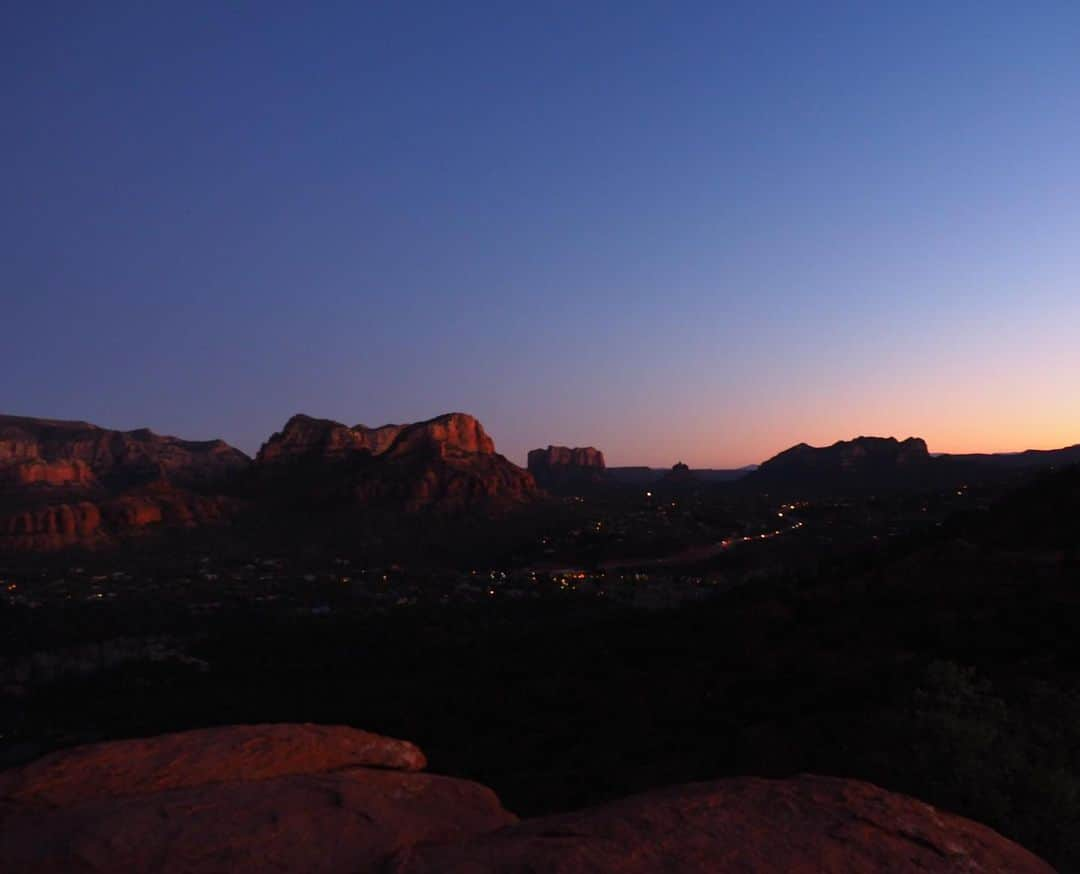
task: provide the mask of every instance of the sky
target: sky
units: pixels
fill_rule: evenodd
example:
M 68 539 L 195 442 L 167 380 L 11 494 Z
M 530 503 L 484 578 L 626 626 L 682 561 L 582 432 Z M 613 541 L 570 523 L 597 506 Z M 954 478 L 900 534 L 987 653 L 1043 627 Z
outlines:
M 552 2 L 158 2 L 79 4 L 38 0 L 0 4 L 0 314 L 4 351 L 0 411 L 225 440 L 251 453 L 295 411 L 366 425 L 419 420 L 456 409 L 475 414 L 512 461 L 547 443 L 601 447 L 610 463 L 731 467 L 758 462 L 795 443 L 825 444 L 863 434 L 925 437 L 932 451 L 1004 451 L 1080 443 L 1080 4 L 1069 2 Z

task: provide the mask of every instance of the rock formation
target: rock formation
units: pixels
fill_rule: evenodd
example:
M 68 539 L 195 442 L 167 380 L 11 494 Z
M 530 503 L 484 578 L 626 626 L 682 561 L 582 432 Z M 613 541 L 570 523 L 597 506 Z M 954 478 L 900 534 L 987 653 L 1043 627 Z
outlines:
M 931 455 L 924 440 L 912 437 L 901 441 L 894 438 L 860 437 L 825 447 L 815 447 L 801 443 L 773 457 L 740 481 L 738 488 L 796 494 L 871 491 L 882 489 L 909 489 L 950 488 L 966 483 L 1019 482 L 1021 476 L 1043 469 L 1068 466 L 1080 462 L 1080 445 L 1051 450 L 1031 450 L 1016 453 Z
M 402 426 L 389 424 L 373 429 L 359 424 L 351 428 L 340 423 L 325 419 L 318 419 L 302 414 L 291 417 L 282 430 L 274 433 L 258 452 L 256 460 L 259 464 L 268 464 L 316 455 L 327 459 L 340 458 L 353 451 L 365 450 L 377 455 L 385 451 L 401 431 Z
M 680 461 L 675 463 L 669 471 L 665 473 L 657 484 L 657 488 L 679 491 L 688 491 L 699 487 L 702 483 L 686 463 Z
M 736 778 L 656 790 L 591 809 L 518 822 L 490 790 L 473 782 L 418 773 L 426 762 L 413 745 L 344 727 L 272 725 L 225 727 L 75 748 L 0 775 L 0 856 L 8 869 L 23 872 L 245 872 L 280 871 L 421 874 L 544 872 L 769 872 L 1009 872 L 1013 874 L 1050 874 L 1052 869 L 1032 854 L 984 826 L 859 781 L 807 776 L 784 780 Z
M 274 433 L 259 451 L 255 461 L 261 465 L 300 459 L 340 460 L 355 452 L 366 452 L 376 457 L 388 453 L 392 456 L 401 456 L 421 450 L 430 450 L 442 455 L 495 454 L 494 443 L 474 417 L 461 413 L 450 413 L 419 423 L 403 425 L 385 425 L 375 428 L 358 425 L 349 427 L 337 422 L 298 414 L 289 419 L 282 431 Z
M 401 427 L 397 436 L 387 448 L 387 454 L 393 457 L 400 457 L 419 452 L 429 451 L 444 457 L 479 455 L 496 455 L 494 443 L 474 417 L 461 413 L 450 413 L 422 422 Z
M 88 488 L 98 483 L 93 471 L 85 461 L 64 459 L 48 461 L 35 459 L 7 465 L 0 469 L 0 479 L 6 487 L 44 486 Z
M 423 842 L 453 842 L 515 822 L 490 789 L 467 781 L 416 773 L 424 764 L 423 754 L 410 744 L 342 727 L 278 725 L 225 727 L 142 740 L 95 745 L 57 754 L 0 776 L 0 855 L 6 870 L 24 872 L 240 872 L 373 872 L 397 850 Z
M 459 846 L 417 847 L 401 854 L 390 870 L 402 874 L 495 874 L 606 872 L 649 874 L 653 872 L 785 872 L 789 874 L 869 874 L 873 872 L 1052 872 L 1049 865 L 986 827 L 863 782 L 810 776 L 783 780 L 737 778 L 661 789 L 583 811 L 541 818 L 471 838 Z
M 10 513 L 0 518 L 0 550 L 19 551 L 52 551 L 72 547 L 90 548 L 115 542 L 119 538 L 158 528 L 189 528 L 230 519 L 238 510 L 238 502 L 225 496 L 207 496 L 158 484 L 133 491 L 114 499 L 47 505 Z
M 119 537 L 161 525 L 188 527 L 225 518 L 233 512 L 235 503 L 214 493 L 220 485 L 249 467 L 249 458 L 221 441 L 189 441 L 158 435 L 146 429 L 124 432 L 105 429 L 87 423 L 0 416 L 0 550 L 52 550 L 75 546 L 91 547 L 113 542 Z
M 946 456 L 951 462 L 965 462 L 995 469 L 1014 470 L 1025 470 L 1055 467 L 1064 467 L 1080 463 L 1080 444 L 1057 449 L 1045 450 L 1029 450 L 1011 453 L 995 453 L 953 454 Z
M 94 503 L 84 501 L 77 504 L 63 504 L 22 511 L 0 518 L 0 548 L 18 551 L 45 551 L 59 549 L 69 546 L 94 544 L 103 538 L 101 509 Z
M 911 437 L 899 442 L 896 438 L 858 437 L 849 441 L 839 441 L 828 447 L 817 448 L 801 443 L 775 456 L 762 464 L 759 470 L 764 471 L 819 469 L 855 472 L 876 464 L 898 465 L 927 462 L 930 458 L 927 446 L 923 439 Z
M 249 509 L 261 508 L 272 514 L 297 509 L 353 507 L 383 511 L 421 511 L 501 510 L 540 496 L 532 476 L 495 452 L 494 443 L 476 419 L 460 412 L 417 423 L 367 428 L 297 414 L 263 445 L 254 464 L 243 454 L 220 441 L 195 442 L 160 436 L 146 429 L 119 433 L 85 423 L 0 416 L 0 550 L 35 551 L 114 544 L 135 533 L 193 527 L 234 518 L 243 506 L 237 496 L 249 498 Z
M 534 499 L 538 493 L 532 476 L 495 452 L 494 443 L 474 417 L 461 413 L 450 413 L 423 422 L 370 429 L 360 425 L 350 428 L 337 422 L 296 415 L 260 449 L 254 467 L 259 494 L 271 501 L 277 498 L 327 505 L 347 503 L 356 506 L 407 510 L 433 509 L 441 511 L 500 508 Z
M 912 437 L 900 441 L 895 438 L 860 437 L 847 441 L 840 441 L 828 447 L 815 447 L 801 443 L 771 458 L 742 480 L 742 484 L 757 487 L 789 487 L 799 489 L 867 489 L 898 486 L 927 484 L 935 474 L 944 473 L 940 460 L 931 457 L 924 440 Z
M 211 485 L 228 475 L 244 469 L 250 462 L 245 455 L 222 441 L 189 441 L 158 435 L 147 429 L 124 432 L 106 429 L 86 423 L 7 416 L 0 416 L 0 471 L 7 478 L 20 475 L 12 471 L 22 470 L 22 480 L 65 485 L 74 484 L 87 485 L 94 481 L 112 489 L 164 479 L 178 487 L 197 487 Z
M 603 453 L 592 447 L 577 447 L 573 448 L 549 445 L 546 449 L 537 449 L 529 451 L 527 460 L 528 470 L 542 487 L 556 489 L 593 484 L 603 480 L 606 468 Z
M 0 773 L 0 798 L 25 804 L 68 806 L 88 801 L 147 794 L 237 780 L 259 780 L 291 775 L 331 772 L 348 767 L 371 767 L 420 772 L 428 765 L 423 753 L 411 743 L 344 727 L 307 724 L 291 725 L 268 724 L 245 726 L 227 726 L 162 735 L 157 737 L 100 743 L 59 751 L 21 768 Z

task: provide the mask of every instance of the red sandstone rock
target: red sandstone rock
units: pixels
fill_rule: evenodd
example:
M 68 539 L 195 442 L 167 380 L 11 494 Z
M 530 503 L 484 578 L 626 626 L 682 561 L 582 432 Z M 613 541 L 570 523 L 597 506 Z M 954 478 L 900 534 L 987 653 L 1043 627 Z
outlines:
M 6 870 L 24 872 L 232 872 L 374 872 L 394 852 L 420 842 L 453 842 L 515 822 L 490 789 L 471 782 L 415 773 L 426 761 L 414 745 L 345 727 L 305 725 L 226 726 L 145 739 L 92 745 L 50 755 L 38 762 L 0 775 L 0 857 Z
M 128 432 L 110 431 L 87 423 L 0 416 L 0 551 L 40 551 L 105 545 L 127 535 L 160 526 L 189 526 L 219 521 L 232 515 L 236 502 L 204 493 L 248 467 L 248 458 L 221 441 L 195 442 L 160 436 L 146 429 Z
M 363 766 L 412 771 L 422 770 L 427 764 L 424 755 L 414 744 L 342 726 L 303 724 L 228 726 L 163 735 L 156 737 L 88 745 L 53 753 L 24 767 L 0 773 L 0 800 L 67 806 L 82 802 L 239 780 L 256 780 L 288 775 L 323 773 Z
M 527 463 L 528 469 L 538 483 L 545 487 L 576 485 L 602 480 L 605 464 L 603 453 L 592 447 L 577 447 L 553 446 L 549 445 L 546 449 L 535 449 L 528 452 Z
M 411 512 L 430 509 L 442 512 L 452 512 L 478 509 L 499 510 L 536 499 L 540 494 L 531 475 L 497 454 L 481 454 L 469 455 L 420 453 L 416 456 L 399 458 L 365 471 L 353 480 L 352 495 L 361 505 L 379 505 L 399 508 Z
M 98 504 L 85 501 L 75 504 L 58 504 L 24 511 L 0 518 L 0 551 L 48 551 L 76 546 L 89 548 L 113 542 L 118 538 L 164 527 L 189 527 L 220 522 L 233 516 L 239 507 L 235 500 L 217 496 L 206 496 L 169 488 L 147 488 Z
M 97 506 L 89 502 L 81 502 L 77 504 L 65 504 L 21 512 L 0 519 L 0 551 L 53 550 L 75 545 L 91 545 L 103 536 L 101 529 L 101 513 Z
M 577 447 L 573 448 L 549 445 L 546 449 L 539 449 L 531 450 L 528 454 L 529 469 L 533 470 L 534 466 L 538 469 L 547 468 L 570 467 L 605 469 L 605 463 L 603 453 L 593 447 Z
M 87 487 L 96 484 L 96 478 L 88 463 L 77 459 L 73 460 L 62 459 L 49 461 L 36 459 L 22 462 L 0 469 L 0 473 L 10 487 L 30 486 L 34 485 Z
M 388 424 L 374 429 L 359 424 L 351 428 L 338 422 L 298 414 L 289 419 L 282 431 L 274 433 L 259 451 L 255 461 L 262 465 L 305 457 L 338 458 L 348 453 L 363 450 L 376 455 L 386 451 L 403 427 Z
M 387 451 L 392 456 L 400 456 L 426 450 L 434 451 L 442 456 L 477 454 L 495 455 L 494 443 L 474 417 L 461 413 L 449 413 L 421 423 L 404 426 Z
M 532 476 L 496 453 L 493 442 L 476 419 L 464 413 L 452 413 L 419 423 L 370 429 L 296 415 L 260 449 L 255 465 L 263 496 L 272 500 L 283 495 L 313 501 L 347 501 L 358 505 L 415 511 L 428 508 L 444 511 L 475 509 L 499 509 L 536 498 L 539 494 Z M 302 465 L 280 463 L 303 461 Z
M 158 435 L 147 429 L 123 432 L 106 429 L 86 423 L 8 416 L 0 416 L 0 470 L 30 464 L 58 465 L 57 471 L 79 462 L 99 480 L 121 480 L 128 483 L 149 481 L 164 476 L 178 486 L 204 485 L 245 468 L 250 462 L 242 453 L 219 440 L 205 441 L 189 441 Z
M 366 451 L 374 455 L 388 454 L 399 456 L 427 450 L 442 454 L 494 453 L 494 443 L 476 419 L 464 413 L 450 413 L 422 422 L 406 425 L 385 425 L 374 429 L 361 425 L 350 427 L 331 420 L 318 419 L 301 414 L 293 416 L 281 431 L 271 436 L 257 454 L 257 463 L 264 464 L 305 457 L 311 458 L 338 459 L 351 452 Z
M 675 787 L 647 793 L 588 810 L 526 821 L 490 834 L 475 837 L 458 846 L 416 847 L 403 851 L 388 869 L 399 874 L 584 874 L 588 872 L 699 874 L 710 872 L 780 872 L 787 874 L 882 874 L 966 872 L 970 874 L 1053 874 L 1050 865 L 986 827 L 859 781 L 805 776 L 789 780 L 733 779 Z
M 200 443 L 155 435 L 149 431 L 115 432 L 84 423 L 0 416 L 0 551 L 36 551 L 104 547 L 136 534 L 217 523 L 234 517 L 240 508 L 239 501 L 213 494 L 211 488 L 248 467 L 247 458 L 219 441 Z M 496 453 L 494 444 L 476 418 L 453 412 L 421 423 L 365 428 L 297 415 L 263 445 L 245 489 L 268 504 L 353 505 L 391 510 L 501 510 L 539 496 L 533 477 Z
M 859 781 L 805 776 L 788 780 L 730 779 L 653 791 L 592 809 L 517 823 L 489 789 L 471 782 L 411 772 L 424 765 L 422 753 L 410 744 L 342 727 L 269 725 L 225 727 L 72 749 L 0 775 L 0 859 L 12 872 L 49 872 L 342 872 L 561 874 L 592 872 L 695 874 L 707 872 L 967 872 L 1049 874 L 1051 867 L 986 827 Z
M 119 499 L 112 508 L 110 514 L 121 529 L 139 528 L 162 522 L 162 509 L 159 503 L 151 498 L 144 496 L 130 496 Z
M 67 874 L 73 872 L 164 874 L 199 874 L 203 872 L 322 872 L 348 874 L 379 871 L 387 858 L 403 848 L 422 842 L 454 842 L 514 822 L 514 817 L 502 809 L 494 792 L 476 783 L 423 774 L 351 768 L 340 771 L 211 784 L 150 794 L 97 800 L 49 811 L 16 807 L 0 819 L 0 855 L 9 870 L 27 874 Z

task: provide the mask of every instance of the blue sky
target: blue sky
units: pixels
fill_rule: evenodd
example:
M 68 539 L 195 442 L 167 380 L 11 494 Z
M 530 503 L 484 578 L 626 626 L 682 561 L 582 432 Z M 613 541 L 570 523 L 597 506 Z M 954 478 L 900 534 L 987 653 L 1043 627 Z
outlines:
M 933 451 L 998 450 L 1080 443 L 1080 6 L 1073 3 L 164 3 L 52 4 L 7 4 L 0 25 L 0 232 L 5 242 L 0 281 L 6 355 L 0 410 L 228 440 L 251 452 L 294 411 L 370 424 L 416 420 L 454 409 L 475 413 L 511 459 L 547 442 L 599 445 L 613 463 L 745 465 L 802 440 L 820 444 L 865 433 L 926 436 Z

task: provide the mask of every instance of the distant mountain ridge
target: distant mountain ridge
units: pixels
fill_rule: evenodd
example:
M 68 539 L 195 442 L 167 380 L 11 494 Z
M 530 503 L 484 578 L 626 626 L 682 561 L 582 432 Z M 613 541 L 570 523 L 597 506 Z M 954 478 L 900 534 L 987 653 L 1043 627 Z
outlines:
M 943 456 L 954 460 L 996 466 L 1002 468 L 1019 469 L 1050 466 L 1080 464 L 1080 443 L 1063 448 L 1048 450 L 1028 450 L 1010 453 L 989 453 L 947 454 Z
M 887 438 L 862 436 L 849 440 L 842 440 L 826 447 L 813 447 L 805 443 L 800 443 L 763 462 L 756 473 L 763 478 L 784 471 L 794 471 L 803 472 L 811 470 L 833 473 L 856 473 L 875 466 L 887 466 L 916 465 L 928 463 L 932 460 L 926 443 L 922 438 L 909 437 L 901 441 L 893 437 Z
M 774 488 L 809 491 L 850 490 L 939 487 L 972 479 L 999 478 L 1015 472 L 1080 463 L 1080 445 L 1056 450 L 1032 450 L 1021 453 L 997 454 L 930 454 L 925 439 L 914 437 L 903 439 L 861 436 L 850 440 L 838 441 L 830 446 L 816 447 L 800 443 L 763 462 L 758 469 L 740 482 L 743 487 L 760 490 Z
M 300 508 L 360 508 L 392 513 L 431 510 L 442 512 L 498 511 L 538 499 L 543 495 L 530 474 L 496 453 L 494 443 L 474 416 L 453 412 L 416 423 L 376 427 L 351 426 L 298 413 L 264 443 L 254 461 L 222 441 L 188 441 L 143 429 L 121 432 L 82 422 L 0 416 L 0 550 L 34 551 L 110 545 L 133 534 L 215 524 L 256 510 L 287 515 Z
M 646 487 L 664 480 L 671 472 L 671 468 L 656 468 L 644 466 L 623 466 L 607 468 L 608 481 L 613 484 L 628 486 Z M 704 484 L 728 483 L 740 480 L 756 469 L 757 465 L 751 465 L 735 469 L 693 468 L 688 469 L 695 479 Z
M 386 514 L 434 511 L 439 513 L 500 512 L 543 499 L 542 485 L 557 493 L 581 493 L 590 488 L 702 489 L 721 485 L 743 492 L 815 493 L 941 487 L 977 479 L 1017 481 L 1042 468 L 1080 464 L 1080 446 L 1017 453 L 932 455 L 923 439 L 862 436 L 819 448 L 800 442 L 753 469 L 710 470 L 607 467 L 602 452 L 594 447 L 551 446 L 529 452 L 530 473 L 500 455 L 478 419 L 457 411 L 412 424 L 348 425 L 303 414 L 294 415 L 262 445 L 254 461 L 222 440 L 192 441 L 143 430 L 117 431 L 78 421 L 0 415 L 0 550 L 39 550 L 108 545 L 135 533 L 218 524 L 260 507 L 271 515 L 315 508 L 330 510 L 349 508 Z

